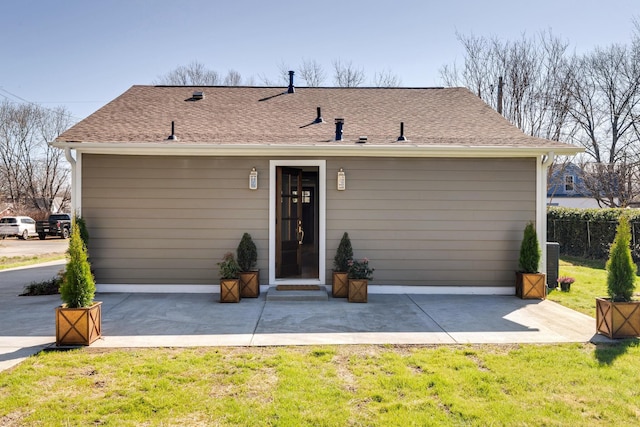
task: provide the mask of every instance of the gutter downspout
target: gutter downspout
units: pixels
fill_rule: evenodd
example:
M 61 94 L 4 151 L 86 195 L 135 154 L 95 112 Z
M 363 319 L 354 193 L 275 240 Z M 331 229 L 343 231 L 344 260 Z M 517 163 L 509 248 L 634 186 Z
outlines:
M 72 155 L 71 148 L 65 147 L 65 156 L 67 160 L 71 166 L 71 210 L 73 215 L 80 215 L 77 196 L 77 173 L 76 175 L 77 164 L 76 160 Z
M 540 268 L 541 272 L 546 274 L 547 268 L 547 198 L 547 183 L 548 171 L 555 158 L 555 155 L 552 151 L 542 156 L 539 169 L 538 177 L 537 192 L 538 199 L 537 202 L 536 226 L 541 248 L 541 259 Z

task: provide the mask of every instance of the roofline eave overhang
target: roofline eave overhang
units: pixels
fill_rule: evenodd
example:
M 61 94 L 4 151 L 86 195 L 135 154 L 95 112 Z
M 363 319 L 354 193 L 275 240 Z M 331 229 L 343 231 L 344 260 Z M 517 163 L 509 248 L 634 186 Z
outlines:
M 302 157 L 316 156 L 335 157 L 447 157 L 473 158 L 484 157 L 488 158 L 537 157 L 552 152 L 556 155 L 574 155 L 584 151 L 582 148 L 568 145 L 547 147 L 499 146 L 440 145 L 434 144 L 427 145 L 402 142 L 387 145 L 335 143 L 306 145 L 284 144 L 183 144 L 120 142 L 72 142 L 54 141 L 51 146 L 63 149 L 73 149 L 79 152 L 90 154 L 145 155 L 220 156 L 225 157 L 289 157 L 293 156 Z

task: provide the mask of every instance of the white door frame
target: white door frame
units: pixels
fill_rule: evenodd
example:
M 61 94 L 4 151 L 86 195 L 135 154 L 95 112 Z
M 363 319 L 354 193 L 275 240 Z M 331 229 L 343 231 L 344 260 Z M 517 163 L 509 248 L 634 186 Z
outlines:
M 282 284 L 286 283 L 305 284 L 317 284 L 324 285 L 326 278 L 326 160 L 270 160 L 269 197 L 269 284 Z M 319 256 L 318 271 L 319 277 L 314 279 L 276 279 L 276 229 L 275 225 L 276 213 L 276 168 L 280 166 L 295 167 L 300 167 L 309 166 L 318 167 L 318 205 L 319 242 L 318 255 Z

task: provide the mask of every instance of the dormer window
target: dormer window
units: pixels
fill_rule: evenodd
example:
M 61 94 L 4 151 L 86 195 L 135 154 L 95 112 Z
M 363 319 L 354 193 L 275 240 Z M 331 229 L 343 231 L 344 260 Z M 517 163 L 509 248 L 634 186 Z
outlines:
M 565 192 L 573 192 L 574 190 L 574 177 L 571 175 L 565 175 Z

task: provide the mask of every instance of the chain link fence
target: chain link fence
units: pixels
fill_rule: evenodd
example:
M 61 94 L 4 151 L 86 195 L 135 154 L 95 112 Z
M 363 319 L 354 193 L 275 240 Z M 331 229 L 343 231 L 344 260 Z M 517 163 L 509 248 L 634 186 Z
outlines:
M 589 212 L 594 210 L 555 208 L 549 210 L 547 218 L 547 241 L 560 243 L 560 254 L 595 259 L 607 259 L 609 255 L 609 249 L 614 239 L 619 215 L 624 211 L 630 218 L 631 230 L 632 234 L 631 247 L 634 260 L 640 260 L 640 214 L 636 214 L 635 210 L 631 213 L 618 209 L 597 210 L 597 213 Z M 595 218 L 584 218 L 592 216 Z

